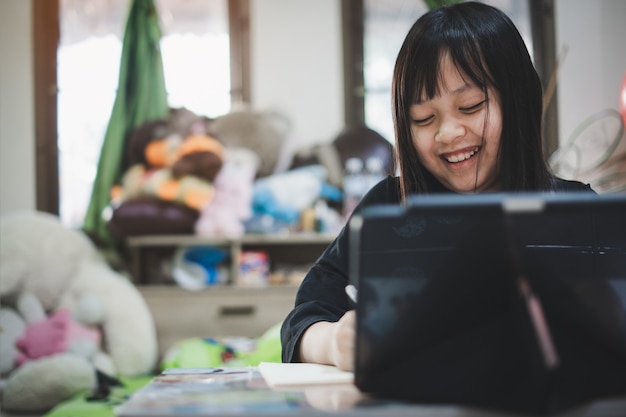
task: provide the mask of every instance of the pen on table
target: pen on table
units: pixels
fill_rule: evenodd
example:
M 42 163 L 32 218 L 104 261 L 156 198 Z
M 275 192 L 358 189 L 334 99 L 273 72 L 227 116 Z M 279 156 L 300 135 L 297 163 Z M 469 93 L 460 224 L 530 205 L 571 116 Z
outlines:
M 355 303 L 357 303 L 357 296 L 358 292 L 356 287 L 354 285 L 350 284 L 345 287 L 345 291 L 349 298 Z

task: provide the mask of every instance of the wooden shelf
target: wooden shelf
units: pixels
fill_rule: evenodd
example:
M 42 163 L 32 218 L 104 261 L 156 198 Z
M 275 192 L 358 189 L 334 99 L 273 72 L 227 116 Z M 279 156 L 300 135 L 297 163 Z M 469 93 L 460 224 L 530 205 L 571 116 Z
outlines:
M 268 254 L 270 261 L 270 271 L 275 271 L 279 266 L 290 265 L 294 266 L 298 265 L 307 268 L 314 262 L 334 239 L 336 235 L 312 233 L 297 233 L 293 234 L 248 234 L 236 239 L 217 238 L 211 238 L 194 235 L 151 235 L 131 237 L 126 240 L 131 252 L 132 260 L 131 271 L 134 282 L 138 285 L 163 284 L 168 282 L 174 284 L 171 274 L 171 264 L 173 256 L 179 248 L 190 247 L 212 247 L 228 249 L 229 255 L 229 276 L 228 283 L 236 285 L 239 274 L 241 254 L 245 251 L 262 251 Z
M 246 235 L 236 239 L 215 239 L 192 235 L 159 235 L 131 237 L 126 240 L 132 256 L 132 278 L 150 308 L 156 324 L 160 356 L 176 343 L 187 338 L 196 337 L 242 336 L 255 338 L 283 320 L 293 307 L 299 282 L 291 285 L 273 285 L 250 287 L 238 285 L 239 259 L 243 251 L 265 251 L 270 259 L 270 271 L 283 268 L 287 265 L 293 265 L 292 277 L 303 277 L 308 269 L 336 237 L 326 234 L 303 233 L 286 235 Z M 199 247 L 203 246 L 226 248 L 231 256 L 228 265 L 230 278 L 227 284 L 210 285 L 195 291 L 182 288 L 173 279 L 172 268 L 176 251 L 184 247 Z
M 194 235 L 151 235 L 130 237 L 126 240 L 130 247 L 163 246 L 196 246 L 200 245 L 219 246 L 239 245 L 251 244 L 260 245 L 311 244 L 329 244 L 337 236 L 329 234 L 309 233 L 296 233 L 294 234 L 249 234 L 235 239 L 203 237 Z
M 271 286 L 255 288 L 242 288 L 230 286 L 211 286 L 201 290 L 191 291 L 169 285 L 150 285 L 138 287 L 154 318 L 158 339 L 159 353 L 161 357 L 175 344 L 185 339 L 199 337 L 226 337 L 231 336 L 257 338 L 273 326 L 281 323 L 293 307 L 297 290 L 296 286 Z

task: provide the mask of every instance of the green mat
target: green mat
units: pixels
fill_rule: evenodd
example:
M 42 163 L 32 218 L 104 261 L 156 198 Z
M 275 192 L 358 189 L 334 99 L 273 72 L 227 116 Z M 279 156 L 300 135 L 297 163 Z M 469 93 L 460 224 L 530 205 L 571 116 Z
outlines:
M 72 398 L 63 402 L 56 406 L 42 417 L 115 417 L 114 409 L 128 398 L 133 392 L 149 383 L 153 379 L 154 375 L 147 375 L 138 377 L 122 378 L 120 379 L 124 386 L 122 387 L 113 387 L 109 396 L 103 400 L 87 400 L 91 396 L 91 392 L 86 392 L 78 394 Z

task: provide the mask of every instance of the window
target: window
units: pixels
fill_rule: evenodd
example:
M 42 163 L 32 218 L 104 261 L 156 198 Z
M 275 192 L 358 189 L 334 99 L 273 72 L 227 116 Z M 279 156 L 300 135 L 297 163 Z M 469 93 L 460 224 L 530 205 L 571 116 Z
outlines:
M 38 159 L 57 157 L 58 179 L 38 173 L 38 189 L 48 189 L 47 195 L 38 197 L 38 208 L 59 214 L 64 224 L 77 228 L 81 226 L 88 205 L 101 147 L 116 93 L 124 27 L 131 0 L 57 0 L 58 35 L 58 49 L 53 41 L 47 41 L 45 47 L 56 50 L 56 55 L 36 58 L 54 60 L 54 74 L 38 72 L 37 79 L 46 84 L 56 83 L 56 102 L 50 102 L 46 108 L 37 110 L 38 125 L 44 117 L 40 112 L 55 113 L 55 121 L 45 117 L 47 128 L 57 132 L 58 137 L 38 132 L 36 141 L 45 143 L 48 149 L 56 147 L 55 151 Z M 246 49 L 247 0 L 155 0 L 162 32 L 161 47 L 169 106 L 184 107 L 198 114 L 215 117 L 228 112 L 232 103 L 247 101 L 247 60 L 243 53 Z M 46 19 L 50 12 L 40 1 L 34 2 L 36 18 Z M 48 23 L 48 32 L 55 25 Z M 41 85 L 35 88 L 41 95 Z M 54 162 L 47 162 L 53 168 Z M 56 197 L 50 190 L 56 190 Z M 56 171 L 48 167 L 48 172 Z

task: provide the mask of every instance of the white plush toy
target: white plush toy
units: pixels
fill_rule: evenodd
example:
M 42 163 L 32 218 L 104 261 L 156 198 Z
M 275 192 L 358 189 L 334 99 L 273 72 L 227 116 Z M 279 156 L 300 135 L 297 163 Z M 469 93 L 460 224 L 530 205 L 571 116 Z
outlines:
M 0 377 L 6 378 L 2 401 L 4 409 L 18 411 L 39 411 L 46 410 L 84 389 L 94 388 L 96 381 L 96 369 L 112 376 L 132 376 L 145 375 L 154 371 L 158 352 L 155 326 L 149 309 L 139 291 L 125 276 L 111 269 L 92 243 L 82 232 L 65 227 L 56 216 L 41 212 L 25 211 L 6 214 L 0 220 L 0 369 Z M 36 326 L 48 325 L 45 320 L 73 327 L 65 333 L 74 335 L 63 351 L 37 357 L 37 350 L 50 350 L 50 346 L 45 343 L 36 344 L 43 333 Z M 24 362 L 24 341 L 19 339 L 29 339 L 31 351 L 30 356 Z M 88 335 L 81 339 L 76 334 Z

